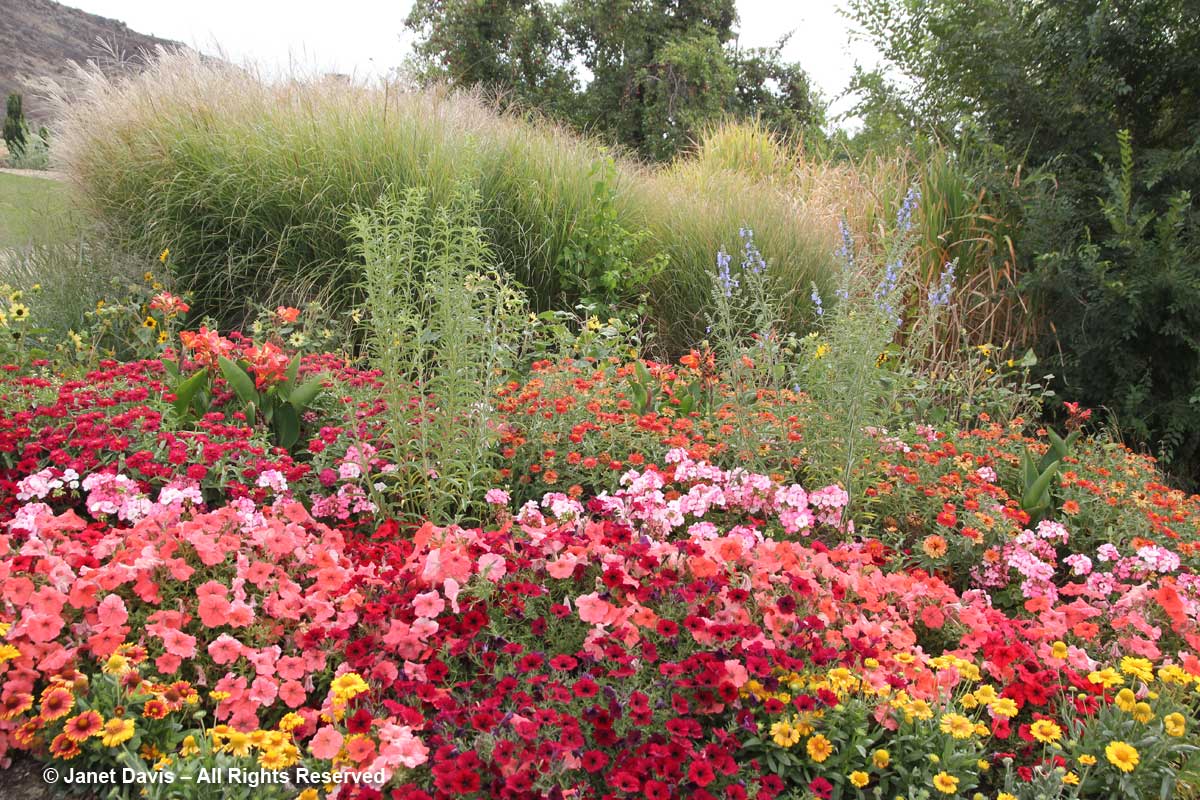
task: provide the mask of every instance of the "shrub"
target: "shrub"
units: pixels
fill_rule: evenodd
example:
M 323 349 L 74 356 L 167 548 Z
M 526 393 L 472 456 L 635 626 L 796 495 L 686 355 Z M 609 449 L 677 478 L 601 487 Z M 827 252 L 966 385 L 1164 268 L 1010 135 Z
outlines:
M 332 294 L 330 307 L 344 310 L 361 298 L 349 220 L 354 208 L 371 205 L 386 190 L 424 189 L 433 208 L 447 202 L 461 182 L 478 191 L 480 223 L 501 267 L 529 289 L 535 309 L 573 305 L 587 289 L 559 272 L 565 251 L 595 233 L 596 201 L 594 169 L 606 159 L 600 147 L 547 123 L 498 114 L 476 95 L 432 90 L 417 92 L 322 82 L 266 84 L 250 73 L 185 54 L 162 55 L 147 71 L 120 82 L 84 72 L 79 97 L 63 109 L 67 120 L 55 146 L 92 212 L 113 223 L 119 237 L 140 253 L 171 247 L 180 290 L 192 292 L 197 310 L 236 323 L 246 299 L 294 304 L 323 289 Z M 618 298 L 636 297 L 649 273 L 639 268 L 664 253 L 669 265 L 651 283 L 654 316 L 669 326 L 675 348 L 702 330 L 712 255 L 746 223 L 758 225 L 780 268 L 779 280 L 794 287 L 824 281 L 831 239 L 799 214 L 783 192 L 765 189 L 737 174 L 659 174 L 619 157 L 605 201 L 611 224 L 634 235 L 636 244 L 627 254 L 633 269 L 616 277 Z
M 9 94 L 6 103 L 6 114 L 3 129 L 3 137 L 7 149 L 11 157 L 18 157 L 22 154 L 25 143 L 27 130 L 22 108 L 22 99 L 20 94 Z

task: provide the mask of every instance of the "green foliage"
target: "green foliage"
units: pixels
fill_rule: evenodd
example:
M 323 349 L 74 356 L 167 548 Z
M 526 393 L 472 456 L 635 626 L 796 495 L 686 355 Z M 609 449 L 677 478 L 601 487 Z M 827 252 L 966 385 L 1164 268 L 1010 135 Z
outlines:
M 279 379 L 262 385 L 252 374 L 254 367 L 245 359 L 233 360 L 223 356 L 219 357 L 217 369 L 204 368 L 186 375 L 177 362 L 164 358 L 161 363 L 173 382 L 172 391 L 176 398 L 172 404 L 177 423 L 186 423 L 189 419 L 203 417 L 212 408 L 214 379 L 219 376 L 233 392 L 240 411 L 253 423 L 260 422 L 271 430 L 273 443 L 289 450 L 296 446 L 300 432 L 300 418 L 321 392 L 326 376 L 318 375 L 301 382 L 298 377 L 301 356 L 296 355 L 288 363 L 286 370 Z
M 1031 520 L 1036 521 L 1050 515 L 1054 511 L 1055 499 L 1053 495 L 1059 470 L 1063 460 L 1070 455 L 1070 448 L 1080 436 L 1080 430 L 1071 431 L 1065 439 L 1051 429 L 1046 429 L 1051 445 L 1039 461 L 1035 461 L 1028 448 L 1022 452 L 1021 475 L 1023 487 L 1019 495 L 1021 508 L 1030 514 Z
M 23 113 L 21 95 L 14 93 L 8 96 L 6 103 L 6 115 L 3 127 L 3 138 L 10 156 L 19 158 L 23 152 L 26 140 L 27 128 Z
M 782 60 L 783 39 L 773 47 L 741 50 L 732 45 L 737 17 L 732 0 L 709 0 L 684 4 L 655 0 L 596 4 L 588 1 L 509 0 L 492 3 L 422 0 L 414 5 L 405 23 L 417 36 L 415 73 L 424 80 L 444 80 L 456 86 L 483 86 L 586 131 L 602 133 L 610 140 L 653 160 L 667 160 L 686 148 L 700 128 L 726 112 L 742 116 L 760 115 L 773 129 L 785 134 L 818 131 L 824 111 L 810 80 L 800 67 Z
M 1193 206 L 1190 193 L 1182 189 L 1165 198 L 1165 208 L 1154 176 L 1136 165 L 1130 133 L 1121 132 L 1119 165 L 1103 165 L 1107 194 L 1098 201 L 1105 222 L 1068 247 L 1051 250 L 1041 259 L 1037 287 L 1058 310 L 1055 319 L 1058 339 L 1064 351 L 1064 372 L 1074 395 L 1086 405 L 1107 407 L 1125 434 L 1137 441 L 1154 441 L 1156 454 L 1179 475 L 1195 477 L 1200 457 L 1200 343 L 1195 334 L 1200 328 L 1200 214 Z
M 615 185 L 616 168 L 612 159 L 603 159 L 592 168 L 593 186 L 592 200 L 583 217 L 577 223 L 560 254 L 556 269 L 563 291 L 583 303 L 595 307 L 597 312 L 606 317 L 613 311 L 626 306 L 667 266 L 668 257 L 660 251 L 644 259 L 640 254 L 647 251 L 651 235 L 648 230 L 629 231 L 622 223 L 617 202 L 617 191 Z
M 196 316 L 212 315 L 225 327 L 240 327 L 254 304 L 301 306 L 315 297 L 334 315 L 349 313 L 361 299 L 361 266 L 352 253 L 351 209 L 372 204 L 382 192 L 421 188 L 439 205 L 464 181 L 477 189 L 481 224 L 498 265 L 527 290 L 535 311 L 574 306 L 579 274 L 559 275 L 560 255 L 569 247 L 608 251 L 611 264 L 630 263 L 629 284 L 615 287 L 609 298 L 634 299 L 644 290 L 635 283 L 665 254 L 670 266 L 649 279 L 649 315 L 665 334 L 660 344 L 676 353 L 702 336 L 713 253 L 751 219 L 777 264 L 778 282 L 789 288 L 824 282 L 832 259 L 824 219 L 797 214 L 794 199 L 781 187 L 762 187 L 743 175 L 684 169 L 647 170 L 617 156 L 604 191 L 597 193 L 595 168 L 608 157 L 604 149 L 555 127 L 505 115 L 471 95 L 370 89 L 346 84 L 304 83 L 274 86 L 232 68 L 173 53 L 119 85 L 99 76 L 71 108 L 55 142 L 56 154 L 81 186 L 83 202 L 128 252 L 158 252 L 169 246 L 178 290 L 192 295 Z M 225 108 L 222 124 L 214 126 L 206 108 Z M 610 267 L 584 276 L 598 292 L 597 277 L 615 271 Z M 797 325 L 805 310 L 800 304 L 788 311 L 789 322 Z
M 48 131 L 42 126 L 36 135 L 26 132 L 25 140 L 21 147 L 15 152 L 10 152 L 9 166 L 16 169 L 37 170 L 47 170 L 50 165 L 50 148 Z
M 478 194 L 462 186 L 446 205 L 434 207 L 426 191 L 411 188 L 398 197 L 385 196 L 373 207 L 356 212 L 352 222 L 358 240 L 357 249 L 365 264 L 364 277 L 370 357 L 381 372 L 390 412 L 385 436 L 393 451 L 389 458 L 400 467 L 387 475 L 393 509 L 415 519 L 452 520 L 475 514 L 496 473 L 498 430 L 493 409 L 495 390 L 514 369 L 527 307 L 521 294 L 503 275 L 481 225 Z
M 1062 355 L 1059 392 L 1111 410 L 1132 440 L 1151 444 L 1181 480 L 1194 483 L 1200 461 L 1196 421 L 1199 362 L 1194 337 L 1197 309 L 1197 216 L 1185 193 L 1200 184 L 1200 96 L 1194 80 L 1200 65 L 1200 7 L 1190 0 L 1135 0 L 1131 2 L 1006 0 L 960 3 L 949 0 L 851 0 L 850 10 L 895 70 L 909 78 L 904 85 L 875 85 L 873 108 L 913 130 L 932 130 L 951 140 L 977 134 L 1003 147 L 1009 160 L 1034 169 L 1016 202 L 1021 234 L 1016 240 L 1018 260 L 1036 265 L 1029 284 L 1040 310 L 1053 318 L 1039 347 L 1044 360 Z

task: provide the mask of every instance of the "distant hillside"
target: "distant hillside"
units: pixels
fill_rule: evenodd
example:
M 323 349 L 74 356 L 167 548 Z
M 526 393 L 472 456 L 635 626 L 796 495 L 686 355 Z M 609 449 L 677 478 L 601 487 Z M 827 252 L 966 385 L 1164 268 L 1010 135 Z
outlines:
M 0 106 L 10 92 L 22 92 L 26 115 L 34 125 L 49 121 L 49 111 L 44 102 L 33 96 L 21 82 L 21 77 L 50 77 L 66 74 L 68 61 L 84 62 L 93 59 L 108 72 L 117 72 L 137 67 L 141 51 L 151 51 L 158 45 L 179 46 L 178 43 L 138 33 L 119 21 L 95 15 L 48 0 L 0 0 Z

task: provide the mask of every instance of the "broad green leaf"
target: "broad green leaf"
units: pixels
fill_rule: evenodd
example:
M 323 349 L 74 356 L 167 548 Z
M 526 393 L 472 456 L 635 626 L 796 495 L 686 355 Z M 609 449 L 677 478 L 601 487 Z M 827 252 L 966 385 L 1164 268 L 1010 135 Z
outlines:
M 302 413 L 322 389 L 323 382 L 326 376 L 323 373 L 310 379 L 291 392 L 289 399 L 290 403 L 298 413 Z
M 241 401 L 246 405 L 259 404 L 259 396 L 254 386 L 254 382 L 250 375 L 237 364 L 226 357 L 219 356 L 219 364 L 223 377 L 231 386 Z
M 290 450 L 300 436 L 299 419 L 296 409 L 289 402 L 277 406 L 274 416 L 273 428 L 276 440 L 280 446 Z
M 176 399 L 173 403 L 174 410 L 178 418 L 184 418 L 187 414 L 190 406 L 197 393 L 206 383 L 208 376 L 206 369 L 202 369 L 179 384 L 175 389 Z

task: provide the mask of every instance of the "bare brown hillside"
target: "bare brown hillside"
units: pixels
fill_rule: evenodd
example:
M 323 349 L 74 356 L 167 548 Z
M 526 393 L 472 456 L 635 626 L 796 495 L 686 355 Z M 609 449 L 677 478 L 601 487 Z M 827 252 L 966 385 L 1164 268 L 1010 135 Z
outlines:
M 134 68 L 141 61 L 140 52 L 153 50 L 157 45 L 180 46 L 176 43 L 133 31 L 122 22 L 92 14 L 49 0 L 0 0 L 0 105 L 10 92 L 22 92 L 26 115 L 33 125 L 49 122 L 49 108 L 22 84 L 22 77 L 53 77 L 66 73 L 68 61 L 84 62 L 93 59 L 107 71 L 117 72 Z

